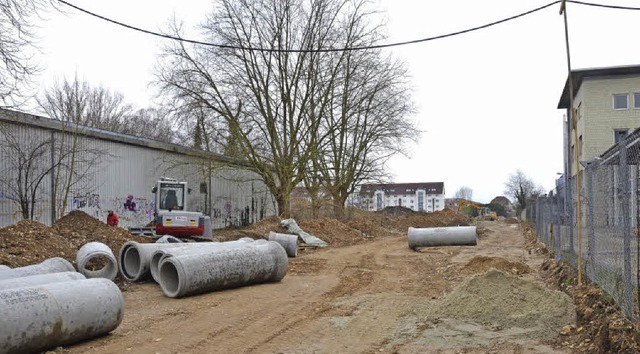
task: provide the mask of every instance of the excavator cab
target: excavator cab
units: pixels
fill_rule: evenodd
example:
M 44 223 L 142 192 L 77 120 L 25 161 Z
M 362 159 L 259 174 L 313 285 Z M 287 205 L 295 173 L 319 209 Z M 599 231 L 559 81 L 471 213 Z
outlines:
M 187 197 L 189 190 L 187 182 L 182 182 L 169 178 L 162 177 L 151 191 L 155 193 L 156 209 L 155 233 L 159 235 L 171 235 L 181 237 L 195 236 L 202 235 L 204 230 L 204 219 L 202 213 L 196 212 L 186 211 Z

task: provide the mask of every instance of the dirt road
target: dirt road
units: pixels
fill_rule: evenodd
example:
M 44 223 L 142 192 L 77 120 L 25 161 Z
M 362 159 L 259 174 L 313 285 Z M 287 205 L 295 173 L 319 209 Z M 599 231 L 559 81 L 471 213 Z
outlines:
M 444 247 L 423 249 L 419 252 L 408 250 L 406 235 L 398 235 L 354 246 L 315 251 L 290 260 L 287 276 L 281 283 L 259 285 L 180 299 L 165 298 L 156 283 L 132 284 L 124 292 L 126 310 L 123 323 L 111 335 L 65 348 L 64 352 L 79 353 L 383 353 L 557 353 L 563 352 L 544 344 L 543 338 L 557 335 L 559 328 L 545 329 L 551 332 L 540 332 L 540 328 L 521 326 L 517 321 L 521 316 L 525 323 L 536 322 L 540 314 L 534 309 L 504 322 L 490 316 L 511 305 L 513 311 L 532 306 L 550 297 L 546 293 L 533 300 L 527 296 L 539 290 L 536 270 L 543 259 L 536 255 L 529 255 L 524 249 L 524 238 L 517 226 L 494 222 L 481 224 L 488 229 L 476 247 Z M 510 290 L 493 288 L 497 302 L 485 319 L 479 316 L 483 309 L 476 310 L 466 318 L 458 313 L 468 313 L 482 291 L 435 310 L 464 280 L 481 271 L 482 263 L 473 268 L 469 263 L 477 256 L 494 256 L 511 262 L 512 270 L 531 268 L 532 273 L 515 276 L 496 276 L 509 282 Z M 522 303 L 509 304 L 510 298 L 504 298 L 506 292 L 516 294 Z M 449 316 L 438 315 L 438 311 L 453 314 Z M 571 304 L 566 304 L 568 314 L 572 311 Z M 454 312 L 454 306 L 466 311 Z M 467 290 L 476 283 L 467 283 Z M 518 292 L 528 286 L 525 293 Z

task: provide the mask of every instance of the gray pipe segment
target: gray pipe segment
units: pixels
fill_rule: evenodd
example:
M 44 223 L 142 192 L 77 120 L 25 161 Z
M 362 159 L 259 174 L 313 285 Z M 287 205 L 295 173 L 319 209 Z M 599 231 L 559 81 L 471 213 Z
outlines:
M 198 243 L 199 247 L 176 248 L 160 249 L 153 252 L 150 261 L 149 267 L 152 278 L 159 284 L 159 266 L 161 259 L 168 256 L 172 256 L 188 254 L 193 254 L 212 253 L 223 249 L 235 247 L 241 247 L 255 241 L 250 238 L 243 238 L 236 241 Z
M 183 241 L 178 238 L 174 236 L 168 235 L 164 235 L 156 240 L 155 242 L 158 243 L 183 243 Z
M 68 261 L 59 257 L 56 257 L 47 259 L 41 263 L 27 266 L 4 270 L 0 270 L 0 279 L 6 279 L 22 277 L 31 275 L 51 273 L 71 271 L 74 272 L 76 271 L 72 264 Z
M 124 300 L 118 287 L 109 279 L 98 278 L 46 284 L 37 286 L 14 288 L 0 291 L 0 353 L 24 353 L 39 352 L 49 349 L 106 334 L 118 327 L 124 315 Z
M 88 278 L 104 278 L 114 280 L 118 273 L 118 263 L 111 249 L 106 244 L 98 242 L 89 242 L 81 247 L 78 251 L 76 259 L 76 262 L 78 266 L 78 271 Z M 107 260 L 107 264 L 100 269 L 95 271 L 86 269 L 86 264 L 91 260 L 99 257 Z
M 473 246 L 477 245 L 477 241 L 476 226 L 458 226 L 456 227 L 419 228 L 410 227 L 408 230 L 408 240 L 409 248 L 414 249 L 418 247 L 456 246 Z
M 193 247 L 199 244 L 197 243 L 140 243 L 133 241 L 127 241 L 120 249 L 118 260 L 119 268 L 121 275 L 128 281 L 142 281 L 149 277 L 150 273 L 149 266 L 152 254 L 155 250 L 179 247 Z
M 277 242 L 283 246 L 287 253 L 288 257 L 297 257 L 298 247 L 298 236 L 296 235 L 278 233 L 271 231 L 268 236 L 269 241 L 273 241 Z
M 186 255 L 167 257 L 161 260 L 159 267 L 160 285 L 164 294 L 169 297 L 180 297 L 247 285 L 266 282 L 279 282 L 286 274 L 288 259 L 286 252 L 282 246 L 276 242 L 262 240 L 258 240 L 243 247 L 225 249 L 215 253 Z
M 53 273 L 39 274 L 16 278 L 13 278 L 0 280 L 0 290 L 4 290 L 14 288 L 47 284 L 51 283 L 64 282 L 76 280 L 83 280 L 87 278 L 79 272 L 60 272 L 58 273 Z

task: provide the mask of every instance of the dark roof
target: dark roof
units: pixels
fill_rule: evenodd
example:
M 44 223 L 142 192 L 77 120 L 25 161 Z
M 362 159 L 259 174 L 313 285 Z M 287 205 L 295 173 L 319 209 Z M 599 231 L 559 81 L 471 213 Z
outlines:
M 410 194 L 415 193 L 416 190 L 421 189 L 425 190 L 429 194 L 444 194 L 444 182 L 424 182 L 420 183 L 408 183 L 386 184 L 362 184 L 360 190 L 360 195 L 370 195 L 379 190 L 383 190 L 387 194 L 395 195 L 404 194 Z
M 623 76 L 629 76 L 640 75 L 640 65 L 631 65 L 627 66 L 621 66 L 598 68 L 592 68 L 573 70 L 571 71 L 573 83 L 574 95 L 576 94 L 581 85 L 584 78 L 589 77 Z M 568 75 L 558 105 L 557 109 L 568 109 L 570 105 L 569 90 L 569 78 Z
M 6 122 L 14 124 L 31 126 L 48 130 L 59 131 L 75 131 L 80 135 L 98 139 L 149 148 L 162 151 L 179 153 L 192 156 L 207 158 L 237 166 L 248 166 L 246 161 L 215 153 L 186 147 L 180 145 L 158 141 L 146 138 L 122 134 L 102 129 L 94 128 L 72 123 L 12 110 L 0 108 L 0 122 Z

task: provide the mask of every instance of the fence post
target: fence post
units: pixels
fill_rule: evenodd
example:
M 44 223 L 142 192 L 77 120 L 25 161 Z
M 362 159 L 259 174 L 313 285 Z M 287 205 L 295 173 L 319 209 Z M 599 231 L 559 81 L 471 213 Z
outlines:
M 587 275 L 593 277 L 595 273 L 595 255 L 596 251 L 595 247 L 595 236 L 594 213 L 594 204 L 593 179 L 593 170 L 597 167 L 595 162 L 588 164 L 585 169 L 586 173 L 587 202 L 587 224 L 589 229 L 588 242 L 588 256 Z
M 623 230 L 624 244 L 624 267 L 623 271 L 624 293 L 624 302 L 621 307 L 628 316 L 632 316 L 633 312 L 633 285 L 631 276 L 632 271 L 631 266 L 631 230 L 630 219 L 631 215 L 629 206 L 631 189 L 628 176 L 627 153 L 626 141 L 622 140 L 619 144 L 620 148 L 620 168 L 621 200 L 621 211 Z

